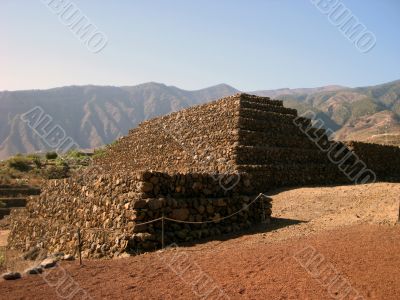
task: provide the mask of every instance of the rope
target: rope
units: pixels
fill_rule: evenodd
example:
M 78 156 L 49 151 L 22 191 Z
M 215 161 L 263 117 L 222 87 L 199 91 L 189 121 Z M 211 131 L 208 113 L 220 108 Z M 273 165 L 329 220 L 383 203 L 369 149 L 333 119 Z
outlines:
M 252 205 L 262 196 L 267 197 L 267 196 L 262 193 L 261 193 L 249 203 L 239 210 L 227 216 L 212 220 L 202 221 L 196 222 L 198 221 L 186 221 L 175 219 L 169 218 L 164 216 L 148 221 L 141 223 L 137 223 L 136 225 L 138 226 L 145 225 L 153 223 L 160 221 L 165 220 L 178 223 L 193 224 L 205 224 L 216 223 L 230 218 L 240 213 L 245 210 L 246 210 Z M 83 228 L 81 227 L 80 229 L 86 231 L 111 231 L 109 232 L 123 231 L 120 229 L 97 228 Z M 71 226 L 75 230 L 79 229 L 77 227 Z
M 120 229 L 115 229 L 103 228 L 99 227 L 101 228 L 81 228 L 81 230 L 90 231 L 106 231 L 115 232 L 119 231 L 122 232 L 122 230 Z M 163 217 L 159 217 L 161 218 L 154 219 L 146 222 L 136 224 L 137 226 L 144 225 L 145 225 L 159 221 L 163 219 Z
M 261 193 L 249 203 L 239 210 L 227 216 L 219 218 L 214 220 L 200 221 L 199 222 L 193 221 L 186 221 L 175 219 L 169 218 L 164 216 L 148 221 L 141 223 L 137 223 L 136 225 L 138 226 L 145 225 L 164 220 L 170 221 L 178 223 L 193 224 L 205 224 L 216 223 L 221 221 L 232 217 L 238 214 L 243 211 L 248 209 L 248 207 L 255 203 L 261 196 L 268 197 L 262 193 Z M 111 232 L 122 231 L 121 229 L 117 229 L 97 228 L 81 228 L 81 230 L 90 231 L 109 231 Z M 75 231 L 78 227 L 74 227 Z
M 257 197 L 248 204 L 243 207 L 243 208 L 232 214 L 215 220 L 211 220 L 199 222 L 191 221 L 184 221 L 175 219 L 167 218 L 169 217 L 164 217 L 165 220 L 172 221 L 178 223 L 195 224 L 199 224 L 216 223 L 226 219 L 230 218 L 239 213 L 245 210 L 251 205 L 262 195 L 264 194 L 260 193 Z

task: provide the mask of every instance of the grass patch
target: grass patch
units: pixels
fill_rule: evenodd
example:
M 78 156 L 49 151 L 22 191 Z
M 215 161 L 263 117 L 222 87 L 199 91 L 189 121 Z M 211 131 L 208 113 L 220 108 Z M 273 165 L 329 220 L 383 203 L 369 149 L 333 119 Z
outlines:
M 69 165 L 67 163 L 60 161 L 56 161 L 56 165 L 50 166 L 47 168 L 42 170 L 41 174 L 44 178 L 49 179 L 60 179 L 69 177 L 69 173 L 70 169 Z
M 103 148 L 98 148 L 100 149 L 95 149 L 94 152 L 93 157 L 94 159 L 99 158 L 105 156 L 106 152 L 107 149 Z
M 43 179 L 60 179 L 70 177 L 72 173 L 88 166 L 92 163 L 92 155 L 75 150 L 74 150 L 62 155 L 58 155 L 54 152 L 49 152 L 43 155 L 33 154 L 25 154 L 27 155 L 18 154 L 4 161 L 0 162 L 0 184 L 36 184 L 40 185 Z
M 71 150 L 66 153 L 65 158 L 76 159 L 86 158 L 87 156 L 86 154 L 77 150 Z
M 32 160 L 27 157 L 22 156 L 18 155 L 13 157 L 7 161 L 8 166 L 13 169 L 23 172 L 27 172 L 27 171 L 31 170 L 31 168 Z
M 5 251 L 3 247 L 0 247 L 0 268 L 4 267 L 5 263 Z

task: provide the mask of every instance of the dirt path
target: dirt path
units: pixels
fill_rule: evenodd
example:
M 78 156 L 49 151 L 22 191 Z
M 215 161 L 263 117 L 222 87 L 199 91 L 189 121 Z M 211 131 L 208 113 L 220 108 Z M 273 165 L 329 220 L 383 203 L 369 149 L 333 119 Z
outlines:
M 397 222 L 399 212 L 400 194 L 400 183 L 375 183 L 377 184 L 339 186 L 333 187 L 323 187 L 301 188 L 289 190 L 278 190 L 273 192 L 273 216 L 278 219 L 275 221 L 283 226 L 289 224 L 293 224 L 292 226 L 281 228 L 277 231 L 273 231 L 266 234 L 268 240 L 283 240 L 297 236 L 304 236 L 331 229 L 339 228 L 345 226 L 360 224 L 381 224 L 392 225 Z
M 123 259 L 104 261 L 87 261 L 81 269 L 76 262 L 62 264 L 62 268 L 56 268 L 57 277 L 50 272 L 45 273 L 52 286 L 48 285 L 42 277 L 32 277 L 14 282 L 0 282 L 0 299 L 55 299 L 59 296 L 65 296 L 65 286 L 60 279 L 70 278 L 94 299 L 198 299 L 211 289 L 216 297 L 217 292 L 232 299 L 334 299 L 349 290 L 349 296 L 342 299 L 355 299 L 357 292 L 365 299 L 400 299 L 400 226 L 396 225 L 400 194 L 400 184 L 378 183 L 373 185 L 314 188 L 301 188 L 273 194 L 273 213 L 276 218 L 267 230 L 240 236 L 224 241 L 213 241 L 193 246 L 142 255 Z M 311 258 L 321 259 L 319 267 L 325 266 L 327 270 L 334 270 L 335 277 L 318 275 L 318 263 L 303 267 L 305 260 L 295 260 L 296 253 L 310 246 L 316 251 Z M 327 284 L 327 279 L 337 279 L 337 287 L 333 284 Z M 345 283 L 349 289 L 340 288 L 339 282 Z M 62 277 L 64 268 L 70 277 Z M 336 289 L 340 295 L 334 295 Z

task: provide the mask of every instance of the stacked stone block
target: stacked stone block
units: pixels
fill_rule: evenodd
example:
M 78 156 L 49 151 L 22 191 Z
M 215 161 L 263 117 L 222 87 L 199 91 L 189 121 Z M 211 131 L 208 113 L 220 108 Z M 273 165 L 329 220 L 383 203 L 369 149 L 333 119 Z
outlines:
M 400 180 L 400 147 L 395 146 L 383 145 L 351 141 L 349 142 L 344 142 L 348 149 L 357 155 L 358 159 L 364 162 L 369 169 L 373 171 L 376 175 L 378 179 L 387 179 Z

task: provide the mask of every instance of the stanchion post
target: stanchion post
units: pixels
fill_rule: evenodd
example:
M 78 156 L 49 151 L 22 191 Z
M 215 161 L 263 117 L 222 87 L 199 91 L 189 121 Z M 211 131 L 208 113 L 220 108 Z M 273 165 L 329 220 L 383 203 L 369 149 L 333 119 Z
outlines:
M 263 196 L 260 196 L 259 200 L 261 201 L 262 217 L 262 223 L 264 224 L 266 223 L 265 210 L 264 204 L 264 200 Z
M 164 249 L 164 213 L 162 216 L 162 239 L 161 237 L 162 241 L 162 249 Z
M 400 198 L 399 201 L 399 211 L 397 224 L 398 222 L 400 225 Z
M 78 241 L 78 250 L 79 256 L 80 266 L 82 266 L 82 262 L 81 249 L 81 235 L 80 228 L 77 229 Z

